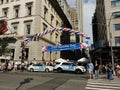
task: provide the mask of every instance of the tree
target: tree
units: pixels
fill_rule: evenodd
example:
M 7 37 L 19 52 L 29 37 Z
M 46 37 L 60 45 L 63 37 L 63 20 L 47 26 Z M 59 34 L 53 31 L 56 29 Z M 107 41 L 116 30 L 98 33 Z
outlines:
M 0 38 L 0 56 L 7 54 L 5 53 L 10 53 L 12 51 L 8 48 L 6 47 L 10 44 L 8 43 L 15 43 L 17 39 L 13 37 L 11 38 L 5 37 L 7 38 Z
M 6 48 L 8 45 L 8 43 L 3 40 L 1 41 L 0 42 L 0 47 L 1 51 L 0 49 L 0 55 L 5 55 L 6 49 Z

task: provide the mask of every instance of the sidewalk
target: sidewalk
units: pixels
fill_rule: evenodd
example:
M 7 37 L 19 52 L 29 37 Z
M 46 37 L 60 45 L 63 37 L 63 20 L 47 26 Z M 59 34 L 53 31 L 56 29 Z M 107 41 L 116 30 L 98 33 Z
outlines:
M 107 75 L 105 74 L 100 74 L 99 77 L 99 79 L 105 79 L 110 80 L 108 79 L 107 79 Z M 120 80 L 120 78 L 119 78 L 115 75 L 113 75 L 114 80 Z

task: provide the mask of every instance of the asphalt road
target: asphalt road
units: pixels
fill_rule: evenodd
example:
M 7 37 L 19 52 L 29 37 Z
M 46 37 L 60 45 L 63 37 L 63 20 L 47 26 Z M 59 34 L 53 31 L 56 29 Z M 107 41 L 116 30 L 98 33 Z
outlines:
M 18 71 L 16 72 L 0 72 L 0 90 L 85 90 L 86 84 L 88 79 L 88 75 L 86 74 L 82 74 L 66 73 L 58 73 L 54 72 L 54 73 L 49 72 L 51 73 L 39 72 L 26 72 L 28 71 L 22 72 Z

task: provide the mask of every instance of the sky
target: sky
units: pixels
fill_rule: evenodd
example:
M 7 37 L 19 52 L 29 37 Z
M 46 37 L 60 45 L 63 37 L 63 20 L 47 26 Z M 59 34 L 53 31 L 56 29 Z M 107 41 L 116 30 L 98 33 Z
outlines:
M 96 0 L 83 0 L 83 17 L 84 15 L 83 19 L 84 29 L 84 33 L 89 35 L 91 38 L 89 41 L 90 45 L 91 44 L 93 43 L 92 36 L 92 24 L 91 26 L 92 21 L 92 17 L 93 17 L 96 5 Z M 72 7 L 75 7 L 75 0 L 67 0 L 69 5 Z

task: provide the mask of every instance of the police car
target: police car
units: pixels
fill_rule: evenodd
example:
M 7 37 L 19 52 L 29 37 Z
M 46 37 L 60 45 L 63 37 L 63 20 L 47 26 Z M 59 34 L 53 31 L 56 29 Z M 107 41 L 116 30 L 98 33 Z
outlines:
M 76 65 L 72 62 L 56 62 L 56 65 L 54 66 L 54 70 L 58 72 L 67 71 L 71 71 L 77 73 L 78 74 L 87 72 L 86 71 L 86 70 L 84 66 L 78 66 Z
M 28 67 L 28 71 L 32 72 L 37 71 L 43 71 L 48 72 L 53 71 L 53 66 L 46 66 L 42 64 L 33 64 Z

